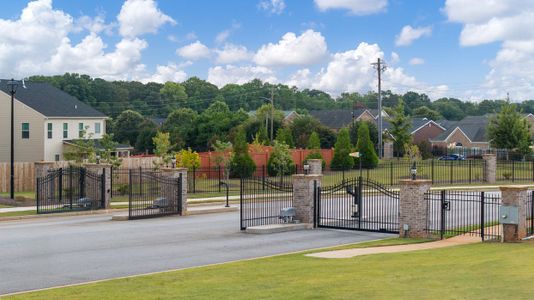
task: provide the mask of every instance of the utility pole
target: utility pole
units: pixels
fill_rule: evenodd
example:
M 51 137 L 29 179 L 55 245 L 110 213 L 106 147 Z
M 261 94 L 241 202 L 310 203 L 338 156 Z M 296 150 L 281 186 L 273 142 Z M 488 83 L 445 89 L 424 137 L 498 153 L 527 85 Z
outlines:
M 273 145 L 274 135 L 274 87 L 271 87 L 271 100 L 270 98 L 271 104 L 271 125 L 270 129 L 271 141 L 271 145 Z
M 378 76 L 378 151 L 378 155 L 380 159 L 383 158 L 383 149 L 382 134 L 383 130 L 382 117 L 382 107 L 381 84 L 381 74 L 386 68 L 386 66 L 383 61 L 379 58 L 378 58 L 376 63 L 372 63 L 372 64 L 375 68 L 377 70 Z

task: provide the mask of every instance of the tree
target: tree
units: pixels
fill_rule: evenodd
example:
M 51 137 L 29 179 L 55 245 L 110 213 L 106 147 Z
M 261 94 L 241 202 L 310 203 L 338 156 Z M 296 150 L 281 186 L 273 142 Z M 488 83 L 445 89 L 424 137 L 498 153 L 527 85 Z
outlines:
M 111 165 L 116 168 L 122 164 L 122 160 L 117 155 L 113 155 L 117 150 L 118 143 L 113 140 L 113 134 L 104 134 L 100 142 L 101 149 L 98 150 L 98 154 L 99 154 L 103 163 L 107 163 Z
M 404 156 L 404 145 L 411 142 L 411 137 L 410 131 L 411 125 L 411 121 L 409 117 L 405 115 L 404 110 L 404 104 L 401 99 L 398 104 L 393 111 L 393 115 L 389 120 L 391 127 L 390 133 L 391 133 L 394 139 L 394 150 L 398 156 Z
M 149 120 L 145 120 L 140 126 L 139 134 L 134 145 L 137 152 L 144 153 L 153 153 L 154 149 L 154 145 L 153 140 L 157 133 L 157 126 L 153 122 Z
M 352 168 L 354 164 L 353 158 L 349 156 L 352 147 L 350 141 L 348 129 L 344 128 L 339 131 L 336 142 L 334 148 L 334 155 L 331 164 L 331 168 L 339 170 L 347 170 Z
M 274 145 L 273 150 L 268 160 L 267 169 L 269 176 L 276 176 L 289 175 L 294 173 L 295 167 L 294 162 L 291 156 L 288 145 L 282 142 L 274 141 Z
M 276 140 L 280 142 L 283 142 L 289 146 L 289 148 L 294 148 L 295 145 L 294 144 L 293 137 L 291 131 L 288 127 L 282 127 L 278 129 L 276 136 Z
M 371 140 L 374 146 L 378 145 L 378 130 L 376 124 L 373 122 L 360 120 L 351 124 L 349 127 L 349 131 L 350 135 L 351 143 L 355 145 L 358 143 L 358 133 L 359 129 L 362 124 L 366 124 L 366 127 L 367 125 Z
M 223 169 L 223 176 L 227 182 L 229 178 L 230 174 L 230 168 L 233 155 L 233 147 L 232 143 L 228 142 L 224 142 L 217 139 L 213 144 L 212 148 L 215 152 L 215 156 L 214 160 L 216 164 L 219 168 Z
M 308 141 L 308 144 L 307 149 L 311 150 L 307 156 L 305 158 L 305 162 L 309 160 L 310 159 L 321 159 L 323 169 L 326 165 L 326 162 L 322 156 L 321 152 L 319 151 L 321 150 L 320 141 L 319 135 L 315 132 L 312 132 Z
M 182 149 L 191 144 L 192 139 L 193 140 L 195 129 L 195 124 L 198 117 L 198 114 L 194 111 L 188 108 L 181 108 L 171 112 L 167 118 L 162 125 L 162 130 L 170 133 L 170 139 L 171 143 L 175 145 L 178 149 Z
M 240 128 L 236 136 L 234 143 L 234 154 L 232 159 L 230 168 L 232 177 L 246 178 L 252 176 L 256 169 L 256 166 L 249 153 L 248 148 L 248 144 L 246 140 L 245 132 L 243 128 Z
M 166 82 L 160 90 L 161 96 L 166 103 L 169 110 L 177 109 L 178 108 L 185 107 L 187 99 L 187 94 L 185 90 L 184 86 L 178 83 L 170 82 Z
M 80 165 L 86 161 L 92 163 L 96 162 L 96 155 L 97 151 L 95 146 L 95 142 L 92 133 L 87 134 L 88 125 L 82 130 L 80 139 L 74 140 L 72 141 L 72 145 L 68 147 L 68 151 L 64 152 L 65 159 L 69 161 L 73 161 L 75 165 Z
M 231 112 L 225 103 L 217 101 L 213 103 L 203 112 L 200 115 L 196 120 L 195 145 L 200 149 L 208 149 L 213 145 L 216 140 L 224 141 L 228 141 L 228 132 L 234 127 L 241 124 L 249 118 L 245 111 L 240 110 L 237 112 Z
M 263 145 L 269 145 L 270 143 L 270 141 L 268 135 L 267 130 L 265 126 L 261 125 L 258 131 L 255 135 L 259 143 L 260 143 Z
M 530 147 L 532 143 L 530 129 L 530 125 L 517 109 L 517 105 L 507 102 L 501 106 L 500 112 L 490 118 L 487 130 L 491 146 L 495 148 L 514 150 L 518 151 L 520 154 L 525 155 L 531 152 Z
M 189 170 L 200 167 L 201 162 L 200 157 L 200 155 L 196 152 L 191 150 L 191 148 L 187 148 L 189 149 L 183 149 L 176 154 L 176 166 L 179 167 L 187 168 Z
M 358 133 L 358 141 L 356 149 L 360 154 L 360 158 L 356 158 L 356 163 L 359 164 L 361 159 L 361 167 L 369 169 L 375 168 L 378 164 L 379 159 L 375 151 L 373 143 L 371 141 L 369 133 L 369 129 L 366 123 L 364 123 L 359 126 Z
M 412 113 L 413 117 L 426 118 L 430 120 L 439 120 L 443 118 L 443 116 L 438 112 L 425 106 L 421 106 L 412 110 Z
M 135 145 L 138 136 L 140 132 L 140 126 L 145 119 L 141 114 L 135 111 L 131 110 L 126 110 L 119 114 L 115 121 L 114 127 L 115 129 L 114 136 L 117 141 L 131 145 Z
M 163 165 L 168 166 L 171 162 L 173 154 L 170 152 L 171 148 L 170 138 L 169 137 L 169 133 L 159 131 L 153 139 L 154 147 L 154 153 L 160 158 L 161 162 L 154 162 L 155 168 L 158 169 Z

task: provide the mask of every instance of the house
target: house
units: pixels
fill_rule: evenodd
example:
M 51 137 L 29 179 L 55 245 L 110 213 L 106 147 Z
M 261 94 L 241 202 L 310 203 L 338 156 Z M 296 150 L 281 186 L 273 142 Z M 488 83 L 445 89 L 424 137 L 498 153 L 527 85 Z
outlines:
M 284 115 L 283 122 L 285 124 L 291 124 L 295 118 L 299 117 L 299 114 L 295 111 L 282 111 L 283 115 Z M 249 111 L 248 113 L 249 117 L 253 117 L 252 118 L 256 116 L 256 111 Z
M 426 118 L 412 118 L 412 123 L 410 131 L 412 138 L 412 143 L 417 144 L 426 141 L 428 142 L 433 139 L 447 130 L 446 128 L 434 121 Z
M 34 161 L 56 161 L 63 160 L 65 148 L 72 143 L 71 140 L 82 138 L 82 134 L 85 130 L 88 137 L 97 140 L 101 138 L 106 131 L 106 124 L 107 116 L 59 89 L 47 83 L 39 82 L 25 82 L 26 89 L 19 85 L 15 95 L 14 110 L 15 114 L 14 123 L 14 135 L 15 161 L 29 162 Z M 11 103 L 10 88 L 7 84 L 7 80 L 0 80 L 0 129 L 0 161 L 10 161 L 10 111 Z M 128 151 L 125 147 L 122 151 Z
M 483 116 L 469 116 L 459 121 L 443 121 L 440 125 L 446 130 L 430 140 L 433 147 L 448 148 L 459 148 L 482 149 L 489 149 L 490 145 L 489 141 L 487 137 L 486 130 L 489 120 L 488 114 Z

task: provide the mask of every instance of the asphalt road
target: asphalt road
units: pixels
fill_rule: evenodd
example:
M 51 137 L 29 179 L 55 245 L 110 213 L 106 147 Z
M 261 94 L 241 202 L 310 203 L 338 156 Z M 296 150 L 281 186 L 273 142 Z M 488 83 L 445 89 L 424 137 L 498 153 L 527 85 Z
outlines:
M 10 222 L 0 222 L 0 294 L 9 293 L 117 277 L 245 259 L 308 249 L 382 238 L 392 236 L 379 233 L 348 231 L 338 231 L 322 229 L 262 235 L 251 235 L 239 231 L 239 212 L 181 217 L 170 217 L 130 221 L 110 221 L 110 216 L 92 216 L 60 217 Z

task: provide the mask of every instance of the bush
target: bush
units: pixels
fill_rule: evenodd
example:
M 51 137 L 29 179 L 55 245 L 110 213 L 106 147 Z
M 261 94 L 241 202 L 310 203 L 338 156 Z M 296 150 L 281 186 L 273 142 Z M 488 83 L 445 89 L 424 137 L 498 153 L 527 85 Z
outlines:
M 308 160 L 313 159 L 321 159 L 322 161 L 322 166 L 323 170 L 324 170 L 326 166 L 326 162 L 323 158 L 320 152 L 315 152 L 315 151 L 310 153 L 305 157 L 304 162 L 305 163 L 307 163 Z
M 310 159 L 321 159 L 322 161 L 322 168 L 324 169 L 326 165 L 326 162 L 322 156 L 320 152 L 321 147 L 320 144 L 320 138 L 318 134 L 314 131 L 311 134 L 308 141 L 308 144 L 307 149 L 312 150 L 305 158 L 304 163 L 305 163 Z
M 256 169 L 256 166 L 250 155 L 248 151 L 248 145 L 246 141 L 245 130 L 240 128 L 234 142 L 234 154 L 231 161 L 230 166 L 230 176 L 233 177 L 246 178 L 252 176 Z
M 176 156 L 176 166 L 179 167 L 188 168 L 188 170 L 193 170 L 191 169 L 200 167 L 200 155 L 196 152 L 191 150 L 191 147 L 186 150 L 184 149 L 177 153 Z
M 288 145 L 276 141 L 273 150 L 270 156 L 267 165 L 267 171 L 270 176 L 274 176 L 289 175 L 294 174 L 295 170 L 295 164 L 290 155 Z
M 356 158 L 356 163 L 359 164 L 359 160 L 361 160 L 361 164 L 363 168 L 371 169 L 377 167 L 379 159 L 375 151 L 373 143 L 371 141 L 369 133 L 369 129 L 366 123 L 364 123 L 359 126 L 358 133 L 358 139 L 357 150 L 360 154 L 360 158 Z
M 347 170 L 352 168 L 354 164 L 354 159 L 349 156 L 352 147 L 351 147 L 349 134 L 348 129 L 344 128 L 339 131 L 335 145 L 334 151 L 334 155 L 331 164 L 331 168 L 339 170 Z

